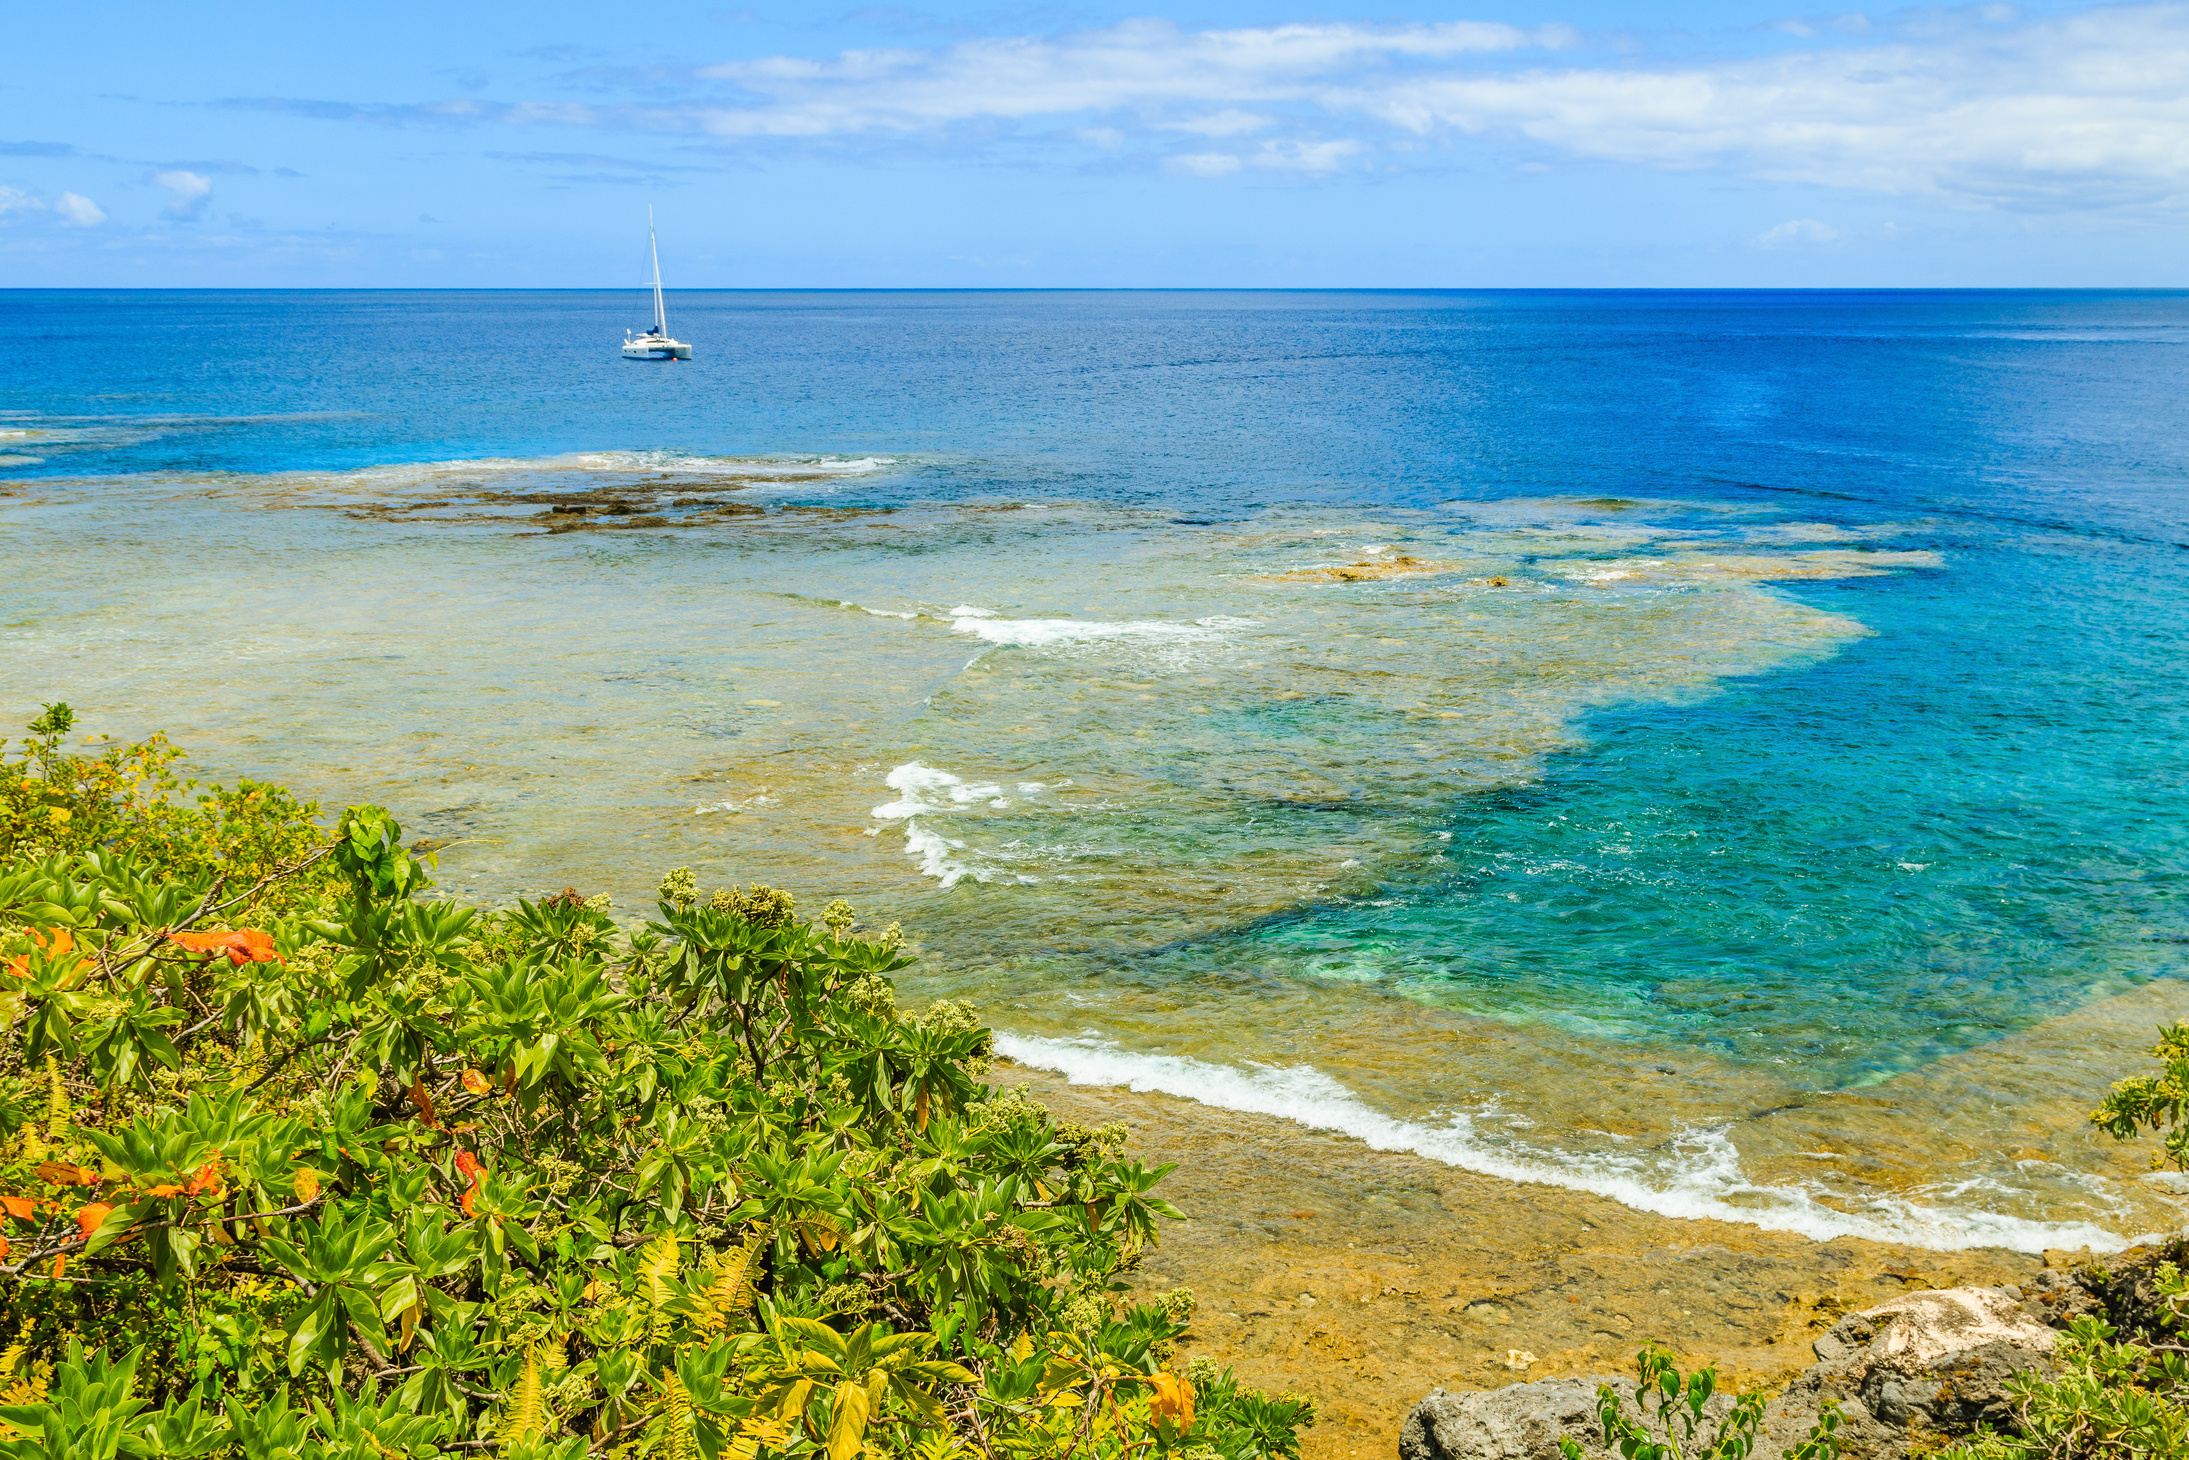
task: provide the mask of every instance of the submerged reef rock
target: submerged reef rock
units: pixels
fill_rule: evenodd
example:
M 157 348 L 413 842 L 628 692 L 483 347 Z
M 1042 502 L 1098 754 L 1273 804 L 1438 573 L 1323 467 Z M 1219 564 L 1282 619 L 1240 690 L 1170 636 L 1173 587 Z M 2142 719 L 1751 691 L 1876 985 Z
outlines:
M 1371 581 L 1452 571 L 1456 565 L 1449 562 L 1425 559 L 1403 553 L 1385 557 L 1366 558 L 1347 565 L 1311 568 L 1267 575 L 1264 580 L 1276 582 L 1350 582 Z
M 1805 1439 L 1826 1403 L 1839 1404 L 1845 1453 L 1852 1460 L 1900 1460 L 1971 1432 L 1978 1424 L 2013 1428 L 2005 1381 L 2017 1371 L 2054 1372 L 2055 1330 L 2104 1306 L 2089 1287 L 2100 1278 L 2048 1270 L 2023 1287 L 1966 1287 L 1920 1291 L 1843 1318 L 1815 1340 L 1816 1362 L 1767 1407 L 1757 1455 L 1775 1456 Z M 1400 1440 L 1400 1460 L 1558 1460 L 1560 1438 L 1576 1439 L 1590 1460 L 1606 1456 L 1597 1411 L 1598 1385 L 1609 1383 L 1620 1393 L 1629 1416 L 1638 1415 L 1631 1379 L 1571 1376 L 1473 1393 L 1431 1392 L 1410 1414 Z M 1711 1399 L 1705 1423 L 1713 1429 L 1733 1399 L 1722 1391 Z

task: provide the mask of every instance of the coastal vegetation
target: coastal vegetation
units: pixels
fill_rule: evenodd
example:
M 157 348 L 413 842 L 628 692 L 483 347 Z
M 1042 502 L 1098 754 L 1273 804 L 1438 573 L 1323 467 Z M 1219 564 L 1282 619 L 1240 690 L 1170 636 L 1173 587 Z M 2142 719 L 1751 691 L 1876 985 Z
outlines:
M 1739 1394 L 1713 1425 L 1708 1420 L 1710 1402 L 1719 1392 L 1720 1372 L 1710 1365 L 1683 1376 L 1669 1351 L 1652 1343 L 1637 1354 L 1635 1407 L 1639 1415 L 1627 1413 L 1623 1396 L 1609 1384 L 1599 1386 L 1597 1412 L 1605 1446 L 1627 1460 L 1745 1460 L 1753 1451 L 1766 1408 L 1766 1393 L 1756 1388 Z M 1835 1407 L 1827 1406 L 1804 1441 L 1785 1450 L 1783 1460 L 1838 1460 L 1841 1451 L 1840 1416 Z M 1559 1441 L 1563 1460 L 1583 1460 L 1583 1450 L 1572 1438 Z
M 491 912 L 432 898 L 431 871 L 383 808 L 355 805 L 333 819 L 274 785 L 196 788 L 164 740 L 71 753 L 72 712 L 53 704 L 12 752 L 0 741 L 0 1455 L 12 1460 L 225 1456 L 269 1460 L 469 1454 L 559 1460 L 590 1454 L 741 1460 L 802 1456 L 991 1460 L 1290 1460 L 1314 1407 L 1184 1356 L 1191 1293 L 1136 1294 L 1128 1281 L 1174 1211 L 1155 1191 L 1166 1171 L 1127 1158 L 1122 1127 L 1061 1123 L 1021 1092 L 986 1085 L 991 1036 L 963 1005 L 900 1008 L 893 977 L 912 962 L 896 929 L 867 930 L 841 901 L 804 920 L 790 896 L 763 886 L 706 891 L 688 869 L 669 872 L 643 925 L 573 890 Z
M 2085 1280 L 2110 1296 L 2111 1321 L 2096 1315 L 2077 1318 L 2058 1342 L 2058 1373 L 2023 1372 L 2009 1382 L 2015 1422 L 2013 1433 L 1984 1432 L 1942 1454 L 1941 1460 L 2081 1460 L 2085 1457 L 2189 1457 L 2189 1343 L 2185 1343 L 2184 1320 L 2189 1317 L 2189 1278 L 2180 1269 L 2189 1254 L 2179 1236 L 2158 1253 L 2141 1258 L 2134 1280 L 2123 1284 L 2102 1267 L 2089 1270 Z M 2189 1172 L 2189 1023 L 2163 1027 L 2151 1052 L 2161 1063 L 2161 1070 L 2121 1081 L 2089 1119 L 2122 1142 L 2150 1133 L 2161 1136 L 2161 1151 L 2152 1157 L 2152 1169 Z

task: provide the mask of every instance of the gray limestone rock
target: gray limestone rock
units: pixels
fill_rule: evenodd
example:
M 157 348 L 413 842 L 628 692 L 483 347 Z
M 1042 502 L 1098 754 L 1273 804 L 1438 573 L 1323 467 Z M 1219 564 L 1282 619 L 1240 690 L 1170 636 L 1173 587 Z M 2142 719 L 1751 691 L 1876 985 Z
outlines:
M 2035 1369 L 2051 1373 L 2055 1330 L 2092 1306 L 2087 1294 L 2066 1278 L 2032 1285 L 2042 1291 L 1973 1287 L 1917 1292 L 1843 1319 L 1815 1341 L 1816 1362 L 1769 1405 L 1755 1455 L 1770 1460 L 1805 1439 L 1826 1403 L 1837 1401 L 1843 1415 L 1841 1433 L 1848 1460 L 1904 1460 L 1919 1442 L 1966 1434 L 1980 1421 L 2000 1428 L 2011 1418 L 2005 1382 L 2013 1372 Z M 1635 1416 L 1633 1381 L 1624 1378 L 1566 1377 L 1466 1394 L 1435 1390 L 1409 1415 L 1400 1440 L 1401 1460 L 1558 1460 L 1560 1438 L 1573 1437 L 1592 1460 L 1605 1460 L 1596 1410 L 1598 1385 L 1610 1381 Z M 1705 1418 L 1712 1431 L 1731 1406 L 1730 1395 L 1715 1395 Z
M 2054 1329 L 2050 1323 L 2065 1305 L 2042 1306 L 2027 1300 L 2018 1288 L 1969 1288 L 1920 1291 L 1843 1319 L 1814 1343 L 1818 1362 L 1796 1378 L 1767 1411 L 1761 1454 L 1768 1456 L 1803 1440 L 1826 1402 L 1840 1403 L 1845 1452 L 1853 1460 L 1901 1460 L 1918 1441 L 1968 1434 L 1978 1423 L 2010 1428 L 2011 1412 L 2005 1381 L 2017 1371 L 2053 1372 Z
M 1401 1460 L 1559 1460 L 1561 1438 L 1574 1438 L 1591 1460 L 1604 1460 L 1613 1454 L 1604 1447 L 1596 1409 L 1599 1386 L 1608 1382 L 1621 1395 L 1629 1415 L 1638 1415 L 1632 1379 L 1576 1376 L 1512 1385 L 1497 1390 L 1457 1393 L 1434 1389 L 1410 1414 L 1400 1438 Z M 1719 1394 L 1706 1406 L 1704 1423 L 1712 1433 L 1731 1407 L 1731 1397 Z

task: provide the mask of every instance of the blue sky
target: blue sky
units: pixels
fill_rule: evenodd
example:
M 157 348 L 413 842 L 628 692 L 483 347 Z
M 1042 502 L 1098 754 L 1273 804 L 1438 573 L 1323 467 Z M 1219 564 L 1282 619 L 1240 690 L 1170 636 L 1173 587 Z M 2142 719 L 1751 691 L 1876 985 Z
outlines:
M 19 12 L 0 101 L 0 286 L 617 286 L 643 276 L 645 207 L 657 208 L 672 287 L 2189 285 L 2189 3 L 1948 7 L 1803 15 L 1757 0 L 1485 0 L 1356 11 L 1235 3 L 797 7 L 768 3 L 271 5 L 90 4 Z

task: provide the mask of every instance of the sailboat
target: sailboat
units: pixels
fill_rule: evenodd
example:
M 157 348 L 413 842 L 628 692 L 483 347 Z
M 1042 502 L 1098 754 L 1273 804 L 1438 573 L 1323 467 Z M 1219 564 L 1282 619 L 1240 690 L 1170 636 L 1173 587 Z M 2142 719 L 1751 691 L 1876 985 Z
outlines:
M 667 330 L 653 215 L 649 206 L 649 245 L 652 258 L 654 317 L 652 326 L 646 333 L 635 335 L 628 330 L 622 348 L 623 358 L 634 360 L 688 360 L 692 358 L 692 347 L 670 337 Z

